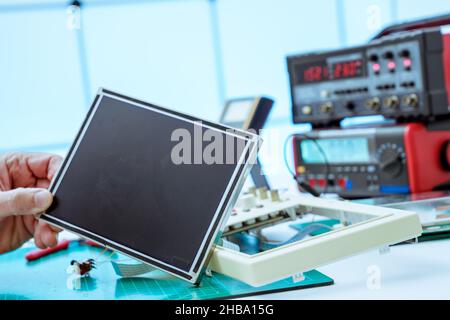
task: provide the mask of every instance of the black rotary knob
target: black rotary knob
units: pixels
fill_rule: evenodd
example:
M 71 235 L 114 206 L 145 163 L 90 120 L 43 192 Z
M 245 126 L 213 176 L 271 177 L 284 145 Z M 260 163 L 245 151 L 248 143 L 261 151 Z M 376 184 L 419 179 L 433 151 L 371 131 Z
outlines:
M 404 167 L 404 163 L 403 159 L 402 154 L 397 151 L 396 149 L 388 147 L 383 149 L 380 153 L 379 156 L 380 168 L 381 172 L 391 178 L 398 177 L 402 172 Z
M 450 140 L 448 140 L 442 145 L 440 153 L 440 158 L 441 164 L 444 169 L 448 171 L 450 171 Z

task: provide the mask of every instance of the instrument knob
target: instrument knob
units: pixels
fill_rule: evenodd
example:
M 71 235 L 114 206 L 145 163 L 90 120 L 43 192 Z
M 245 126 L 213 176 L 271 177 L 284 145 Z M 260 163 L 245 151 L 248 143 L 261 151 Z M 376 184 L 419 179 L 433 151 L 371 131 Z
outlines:
M 399 98 L 397 96 L 393 95 L 393 96 L 388 97 L 384 99 L 384 105 L 389 108 L 394 109 L 398 107 L 400 103 Z
M 396 149 L 390 148 L 386 148 L 380 152 L 379 159 L 381 172 L 386 175 L 390 178 L 394 178 L 399 176 L 403 172 L 404 164 L 402 156 Z
M 443 145 L 441 149 L 440 156 L 440 158 L 441 164 L 444 169 L 445 170 L 450 171 L 450 139 L 443 144 Z

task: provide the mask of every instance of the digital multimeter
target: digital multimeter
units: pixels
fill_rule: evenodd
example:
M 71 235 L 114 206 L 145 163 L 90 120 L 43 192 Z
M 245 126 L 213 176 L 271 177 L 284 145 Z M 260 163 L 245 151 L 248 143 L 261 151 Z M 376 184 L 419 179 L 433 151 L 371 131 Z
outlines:
M 294 154 L 296 170 L 296 178 L 308 184 L 320 193 L 325 192 L 336 193 L 345 198 L 370 197 L 390 194 L 413 193 L 450 188 L 450 131 L 441 128 L 431 129 L 422 124 L 415 123 L 397 126 L 389 126 L 369 128 L 313 131 L 309 133 L 296 135 L 294 139 Z

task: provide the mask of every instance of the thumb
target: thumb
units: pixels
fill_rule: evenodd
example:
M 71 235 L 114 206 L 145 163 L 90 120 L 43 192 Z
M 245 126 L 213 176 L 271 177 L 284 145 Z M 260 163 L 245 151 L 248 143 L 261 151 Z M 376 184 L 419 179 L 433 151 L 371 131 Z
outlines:
M 0 192 L 0 218 L 17 215 L 35 215 L 44 211 L 51 205 L 53 196 L 47 189 L 31 188 L 19 188 L 10 191 Z

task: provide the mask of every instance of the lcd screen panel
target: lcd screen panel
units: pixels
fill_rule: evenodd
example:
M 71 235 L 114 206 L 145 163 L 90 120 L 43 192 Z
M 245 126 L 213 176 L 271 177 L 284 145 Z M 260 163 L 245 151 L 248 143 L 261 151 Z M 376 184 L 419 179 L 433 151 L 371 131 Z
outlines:
M 355 163 L 368 163 L 371 159 L 369 149 L 369 144 L 367 138 L 353 138 L 349 139 L 331 139 L 309 140 L 303 140 L 300 145 L 302 158 L 305 164 L 319 164 L 328 163 L 333 164 L 340 163 L 338 164 Z
M 226 107 L 225 112 L 222 117 L 221 122 L 222 123 L 229 125 L 236 128 L 243 128 L 244 124 L 249 117 L 254 107 L 254 99 L 247 99 L 245 100 L 241 100 L 231 101 Z
M 43 216 L 45 220 L 92 239 L 193 282 L 197 276 L 226 215 L 243 179 L 255 148 L 255 136 L 204 121 L 200 123 L 195 118 L 131 99 L 103 90 L 96 99 L 77 138 L 51 187 L 56 199 L 49 211 Z M 211 141 L 224 140 L 223 146 L 211 153 Z M 213 164 L 207 156 L 211 154 L 216 157 Z

